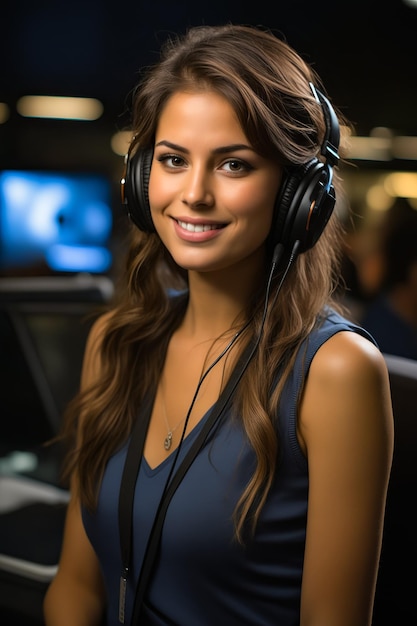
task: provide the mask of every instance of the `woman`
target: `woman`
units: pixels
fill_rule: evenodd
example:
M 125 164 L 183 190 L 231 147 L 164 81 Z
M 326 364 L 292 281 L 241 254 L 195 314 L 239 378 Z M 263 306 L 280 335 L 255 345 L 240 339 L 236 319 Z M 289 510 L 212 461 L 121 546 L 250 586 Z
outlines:
M 73 487 L 59 569 L 45 597 L 46 625 L 125 624 L 198 626 L 237 625 L 365 626 L 370 625 L 392 451 L 392 419 L 387 372 L 382 356 L 369 335 L 336 312 L 332 300 L 337 274 L 341 234 L 333 207 L 340 181 L 333 169 L 339 158 L 339 120 L 312 70 L 288 45 L 265 30 L 246 26 L 194 27 L 184 37 L 166 44 L 160 63 L 148 71 L 135 95 L 132 143 L 127 162 L 124 199 L 133 224 L 124 282 L 118 289 L 118 301 L 95 323 L 87 344 L 80 393 L 69 408 L 64 435 L 77 434 L 77 443 L 67 461 Z

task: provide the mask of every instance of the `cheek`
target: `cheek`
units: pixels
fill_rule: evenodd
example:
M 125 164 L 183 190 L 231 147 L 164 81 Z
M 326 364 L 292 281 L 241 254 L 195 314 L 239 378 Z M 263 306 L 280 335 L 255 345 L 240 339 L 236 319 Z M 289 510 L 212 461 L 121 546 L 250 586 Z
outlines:
M 272 224 L 272 220 L 276 198 L 275 190 L 271 188 L 270 182 L 264 186 L 242 188 L 238 195 L 230 198 L 229 206 L 236 218 L 245 219 L 252 222 L 253 226 L 257 227 L 263 232 L 269 232 Z
M 164 245 L 168 245 L 167 232 L 168 223 L 166 219 L 164 219 L 166 209 L 172 202 L 175 195 L 175 192 L 166 177 L 161 177 L 156 168 L 152 168 L 150 173 L 148 189 L 148 200 L 152 221 L 155 228 Z
M 160 208 L 170 204 L 178 194 L 181 188 L 181 176 L 178 174 L 167 174 L 162 170 L 161 165 L 156 161 L 152 166 L 149 177 L 148 192 L 149 202 L 151 207 Z

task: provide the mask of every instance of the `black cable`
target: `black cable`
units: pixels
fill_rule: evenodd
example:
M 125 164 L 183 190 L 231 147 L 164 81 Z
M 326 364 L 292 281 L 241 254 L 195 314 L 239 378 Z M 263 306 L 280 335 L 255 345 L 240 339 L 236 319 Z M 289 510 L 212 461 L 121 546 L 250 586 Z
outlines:
M 283 245 L 279 243 L 275 246 L 265 294 L 264 308 L 259 332 L 254 340 L 247 345 L 231 377 L 208 418 L 189 451 L 173 476 L 181 445 L 183 441 L 188 420 L 203 381 L 210 371 L 226 353 L 249 324 L 251 320 L 235 335 L 223 351 L 209 367 L 201 378 L 194 394 L 185 422 L 180 442 L 177 448 L 155 517 L 147 544 L 140 574 L 136 587 L 132 616 L 131 626 L 140 623 L 140 616 L 147 587 L 157 553 L 161 534 L 168 506 L 179 484 L 200 450 L 213 426 L 216 424 L 228 405 L 236 388 L 255 354 L 261 340 L 268 310 L 272 282 L 276 269 L 282 258 L 284 251 Z M 292 250 L 282 275 L 272 302 L 274 305 L 286 277 L 298 253 L 300 242 L 296 241 L 293 246 Z M 134 482 L 131 481 L 130 498 L 134 498 Z M 124 606 L 122 613 L 124 622 Z

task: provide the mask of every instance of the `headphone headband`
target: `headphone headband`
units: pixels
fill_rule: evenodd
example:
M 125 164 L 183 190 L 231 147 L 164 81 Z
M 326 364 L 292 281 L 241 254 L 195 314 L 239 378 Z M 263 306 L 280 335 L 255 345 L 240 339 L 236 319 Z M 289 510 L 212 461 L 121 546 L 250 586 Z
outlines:
M 310 87 L 318 103 L 322 105 L 326 128 L 326 132 L 324 140 L 322 144 L 320 153 L 323 155 L 332 166 L 336 166 L 339 162 L 339 158 L 338 150 L 340 142 L 340 128 L 336 114 L 327 97 L 321 92 L 310 82 Z

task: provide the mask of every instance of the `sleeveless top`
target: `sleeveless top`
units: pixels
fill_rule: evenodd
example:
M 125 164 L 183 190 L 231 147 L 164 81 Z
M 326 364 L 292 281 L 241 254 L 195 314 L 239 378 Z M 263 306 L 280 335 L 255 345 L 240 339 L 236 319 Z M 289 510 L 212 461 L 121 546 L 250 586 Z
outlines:
M 362 334 L 374 343 L 373 338 L 363 329 L 328 309 L 324 317 L 299 350 L 295 365 L 283 391 L 278 415 L 279 458 L 275 479 L 259 519 L 255 535 L 242 546 L 234 538 L 233 513 L 237 502 L 255 467 L 256 459 L 239 423 L 226 414 L 210 435 L 186 474 L 170 502 L 162 532 L 159 553 L 146 595 L 146 615 L 140 626 L 298 626 L 306 526 L 309 482 L 307 461 L 297 441 L 297 405 L 299 394 L 313 358 L 320 346 L 337 332 L 348 330 Z M 122 566 L 119 541 L 118 500 L 122 473 L 127 450 L 127 444 L 108 461 L 101 487 L 96 511 L 92 514 L 83 509 L 84 527 L 100 561 L 107 594 L 107 625 L 118 626 L 119 585 Z M 136 585 L 148 537 L 175 453 L 175 451 L 153 470 L 142 458 L 136 486 L 133 513 L 133 565 L 127 584 L 125 624 L 130 624 Z M 186 454 L 206 419 L 207 414 L 183 441 L 178 461 Z

